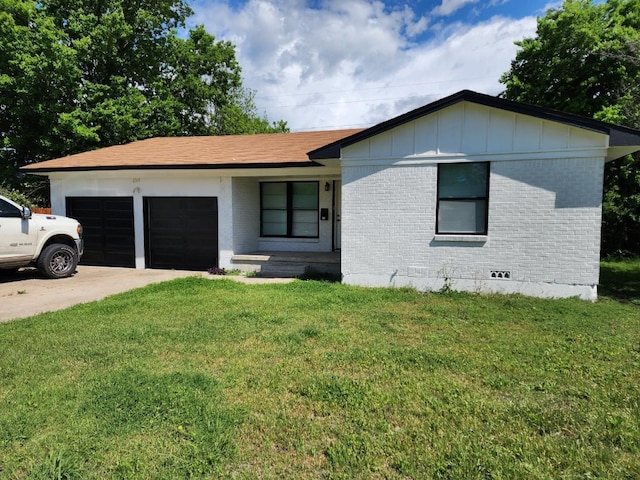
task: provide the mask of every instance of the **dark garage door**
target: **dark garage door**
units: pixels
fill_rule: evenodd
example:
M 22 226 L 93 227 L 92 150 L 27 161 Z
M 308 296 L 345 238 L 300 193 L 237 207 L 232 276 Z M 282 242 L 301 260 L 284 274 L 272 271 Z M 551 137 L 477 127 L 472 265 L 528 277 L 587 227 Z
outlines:
M 167 269 L 204 270 L 218 265 L 218 238 L 217 197 L 144 197 L 145 221 L 145 246 L 147 267 Z
M 135 267 L 135 244 L 133 210 L 133 197 L 67 197 L 66 201 L 67 215 L 80 221 L 84 230 L 85 250 L 80 264 L 106 266 Z

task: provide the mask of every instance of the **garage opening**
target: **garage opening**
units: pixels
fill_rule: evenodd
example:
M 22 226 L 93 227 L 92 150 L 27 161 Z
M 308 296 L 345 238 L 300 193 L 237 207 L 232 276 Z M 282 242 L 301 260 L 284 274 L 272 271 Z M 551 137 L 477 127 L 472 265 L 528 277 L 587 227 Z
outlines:
M 218 266 L 218 206 L 216 197 L 144 197 L 145 225 L 145 246 L 146 264 L 148 268 L 193 270 L 204 271 L 209 268 Z
M 85 249 L 80 263 L 87 265 L 104 266 L 135 267 L 135 243 L 133 205 L 133 197 L 66 197 L 66 209 L 67 215 L 80 221 L 84 230 Z

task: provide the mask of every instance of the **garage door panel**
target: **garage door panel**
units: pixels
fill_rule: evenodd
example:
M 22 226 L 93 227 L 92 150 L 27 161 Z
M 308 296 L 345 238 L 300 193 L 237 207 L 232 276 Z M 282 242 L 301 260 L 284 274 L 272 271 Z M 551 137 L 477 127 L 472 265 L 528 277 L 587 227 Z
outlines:
M 83 226 L 84 232 L 85 250 L 80 264 L 90 265 L 135 267 L 135 240 L 133 210 L 133 197 L 67 197 L 67 214 L 72 217 L 78 219 Z
M 108 248 L 114 250 L 118 250 L 122 252 L 129 252 L 131 247 L 130 246 L 130 238 L 127 236 L 111 236 L 110 238 L 106 239 L 105 244 Z
M 145 219 L 145 248 L 147 265 L 152 268 L 168 268 L 194 270 L 204 270 L 218 265 L 218 232 L 217 197 L 146 197 L 144 201 Z
M 195 218 L 190 218 L 184 221 L 184 227 L 195 233 L 203 235 L 210 235 L 216 232 L 217 229 L 212 226 L 202 222 L 203 218 L 207 222 L 211 222 L 212 219 L 209 219 L 205 216 L 200 216 L 199 219 Z
M 161 230 L 168 233 L 173 232 L 179 232 L 184 230 L 185 226 L 182 221 L 173 219 L 164 218 L 162 219 L 154 218 L 150 223 L 150 227 L 156 230 Z
M 134 225 L 132 219 L 123 218 L 119 218 L 105 217 L 109 221 L 109 225 L 113 230 L 122 229 L 127 232 L 134 229 Z

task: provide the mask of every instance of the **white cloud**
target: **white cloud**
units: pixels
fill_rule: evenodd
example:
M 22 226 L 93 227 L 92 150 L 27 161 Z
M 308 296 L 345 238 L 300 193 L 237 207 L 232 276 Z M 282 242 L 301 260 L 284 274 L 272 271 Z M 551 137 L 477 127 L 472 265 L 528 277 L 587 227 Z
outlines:
M 208 3 L 207 7 L 196 5 L 196 22 L 205 24 L 208 31 L 235 44 L 239 62 L 243 69 L 244 85 L 257 91 L 255 103 L 272 120 L 285 119 L 292 130 L 326 129 L 368 126 L 463 89 L 470 89 L 491 94 L 500 92 L 499 76 L 508 69 L 517 51 L 513 41 L 535 34 L 536 21 L 533 17 L 517 20 L 500 17 L 476 25 L 454 24 L 440 28 L 428 42 L 416 40 L 428 28 L 429 20 L 416 14 L 408 7 L 389 9 L 380 1 L 354 0 L 325 0 L 321 8 L 310 8 L 305 0 L 251 0 L 235 11 L 223 3 Z
M 470 3 L 477 3 L 478 0 L 442 0 L 442 4 L 432 10 L 432 14 L 442 16 L 448 16 L 454 13 L 461 8 Z

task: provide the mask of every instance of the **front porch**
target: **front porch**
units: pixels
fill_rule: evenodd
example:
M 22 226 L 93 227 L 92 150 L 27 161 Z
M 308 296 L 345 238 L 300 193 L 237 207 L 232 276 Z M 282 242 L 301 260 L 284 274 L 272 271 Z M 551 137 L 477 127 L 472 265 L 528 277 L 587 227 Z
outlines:
M 254 272 L 257 276 L 266 277 L 297 277 L 307 273 L 320 273 L 341 276 L 341 259 L 340 252 L 325 252 L 257 251 L 244 254 L 236 254 L 231 257 L 232 268 L 247 272 Z

